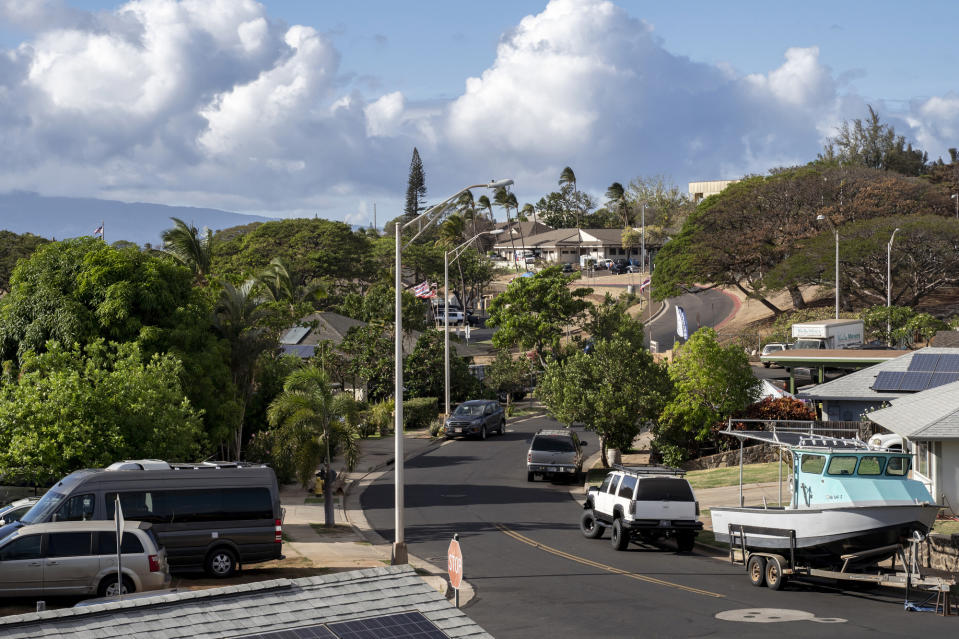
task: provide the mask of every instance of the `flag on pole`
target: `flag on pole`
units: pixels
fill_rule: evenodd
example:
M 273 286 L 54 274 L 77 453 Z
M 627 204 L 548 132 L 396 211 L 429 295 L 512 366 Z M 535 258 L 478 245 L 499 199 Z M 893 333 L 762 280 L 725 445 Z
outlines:
M 650 285 L 651 281 L 651 279 L 650 278 L 646 278 L 640 285 L 639 290 L 641 291 Z
M 430 285 L 428 281 L 424 281 L 423 283 L 414 287 L 413 292 L 416 297 L 421 298 L 429 298 L 435 296 L 435 293 L 432 293 Z
M 94 230 L 93 235 L 94 237 L 103 235 L 103 224 L 101 224 Z
M 684 310 L 682 307 L 678 306 L 676 308 L 677 325 L 676 330 L 677 335 L 685 341 L 688 341 L 689 337 L 688 327 Z

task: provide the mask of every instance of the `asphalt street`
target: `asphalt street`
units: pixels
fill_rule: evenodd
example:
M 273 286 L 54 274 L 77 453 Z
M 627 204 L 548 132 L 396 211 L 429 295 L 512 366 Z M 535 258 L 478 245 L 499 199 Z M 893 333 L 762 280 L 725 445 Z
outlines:
M 585 539 L 577 529 L 581 509 L 567 485 L 526 481 L 525 458 L 529 438 L 537 429 L 557 425 L 545 416 L 511 421 L 506 435 L 485 440 L 453 440 L 406 463 L 406 539 L 411 553 L 444 566 L 446 549 L 453 533 L 459 533 L 464 560 L 464 577 L 477 591 L 466 612 L 496 637 L 503 639 L 541 636 L 666 637 L 721 636 L 766 637 L 807 637 L 811 634 L 848 637 L 911 636 L 930 631 L 951 637 L 958 621 L 926 613 L 904 613 L 902 592 L 848 590 L 831 583 L 810 585 L 792 582 L 783 593 L 750 586 L 743 569 L 706 555 L 678 553 L 670 541 L 656 547 L 634 545 L 619 553 L 610 546 L 608 533 L 600 540 Z M 386 474 L 360 496 L 369 524 L 387 539 L 393 539 L 393 474 Z M 593 433 L 581 433 L 593 448 L 597 442 Z
M 651 340 L 658 345 L 657 351 L 661 352 L 670 349 L 678 338 L 677 327 L 676 306 L 682 307 L 686 316 L 688 331 L 691 335 L 702 326 L 716 326 L 732 313 L 734 304 L 731 298 L 717 289 L 694 289 L 694 291 L 681 296 L 668 299 L 666 309 L 648 325 L 647 331 Z

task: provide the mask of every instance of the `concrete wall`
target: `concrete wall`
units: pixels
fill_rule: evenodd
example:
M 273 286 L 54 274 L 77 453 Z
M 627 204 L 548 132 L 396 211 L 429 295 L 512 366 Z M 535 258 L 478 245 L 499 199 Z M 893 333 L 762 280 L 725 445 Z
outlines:
M 938 473 L 935 498 L 937 502 L 948 508 L 951 508 L 952 514 L 959 516 L 959 441 L 953 440 L 944 440 L 939 443 L 941 453 L 938 460 Z
M 685 470 L 695 470 L 719 468 L 739 465 L 739 448 L 736 449 L 688 461 L 682 465 Z M 765 463 L 779 460 L 778 447 L 763 444 L 743 448 L 743 464 Z M 784 451 L 783 455 L 784 465 L 784 475 L 788 473 L 791 463 L 789 453 Z
M 926 540 L 918 545 L 918 559 L 920 566 L 959 574 L 959 535 L 940 535 L 934 534 L 928 536 Z

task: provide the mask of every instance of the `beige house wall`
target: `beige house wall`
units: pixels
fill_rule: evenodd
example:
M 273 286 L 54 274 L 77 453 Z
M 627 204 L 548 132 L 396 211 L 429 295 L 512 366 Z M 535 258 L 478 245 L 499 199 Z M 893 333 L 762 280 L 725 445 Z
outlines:
M 708 181 L 692 182 L 688 183 L 689 197 L 696 203 L 709 196 L 717 194 L 723 190 L 729 185 L 739 180 L 715 180 L 713 181 Z

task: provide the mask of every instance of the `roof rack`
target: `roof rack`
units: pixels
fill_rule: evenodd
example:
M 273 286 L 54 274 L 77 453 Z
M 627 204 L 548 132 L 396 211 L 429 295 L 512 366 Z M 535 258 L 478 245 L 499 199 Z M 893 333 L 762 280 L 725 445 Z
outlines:
M 215 469 L 248 468 L 263 467 L 263 464 L 247 462 L 219 461 L 205 461 L 196 463 L 173 463 L 169 466 L 175 470 L 192 470 Z
M 687 471 L 673 467 L 648 465 L 640 466 L 626 466 L 619 464 L 614 464 L 611 468 L 625 472 L 636 474 L 655 475 L 667 475 L 684 476 Z

